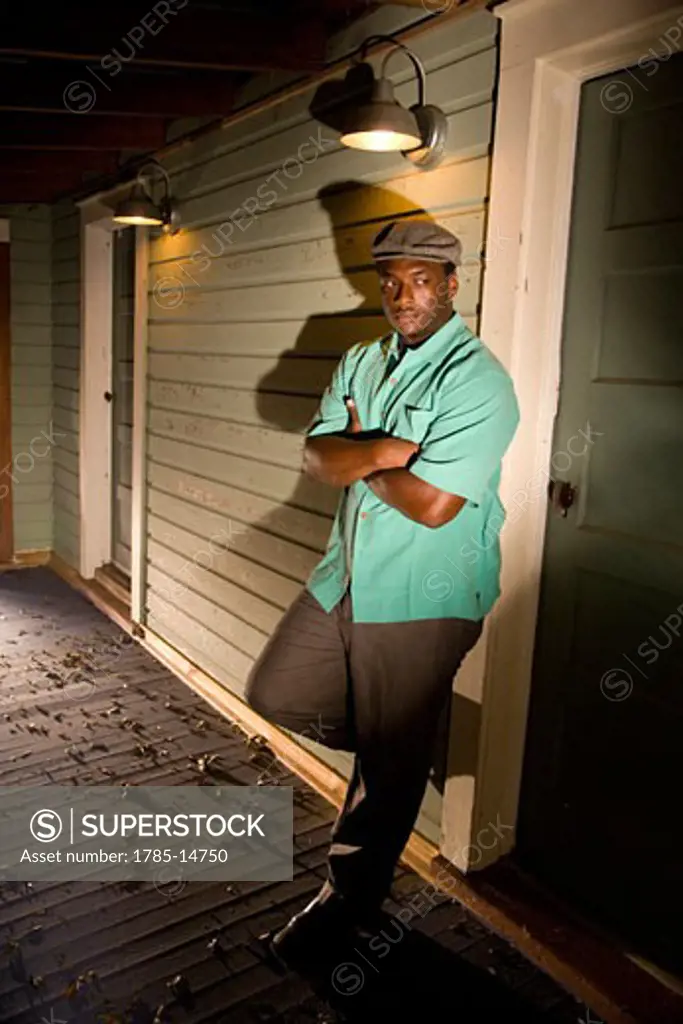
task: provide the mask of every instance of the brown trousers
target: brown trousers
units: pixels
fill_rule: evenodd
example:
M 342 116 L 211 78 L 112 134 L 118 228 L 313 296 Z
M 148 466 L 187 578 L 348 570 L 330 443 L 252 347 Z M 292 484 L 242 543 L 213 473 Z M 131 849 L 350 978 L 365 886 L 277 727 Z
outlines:
M 350 588 L 329 615 L 306 588 L 289 607 L 252 668 L 247 684 L 246 698 L 251 707 L 269 721 L 320 741 L 329 747 L 355 753 L 354 766 L 345 801 L 333 827 L 326 890 L 340 892 L 352 907 L 377 909 L 389 893 L 395 867 L 417 819 L 428 780 L 439 722 L 450 703 L 454 674 L 481 634 L 483 622 L 451 618 L 389 623 L 352 623 Z

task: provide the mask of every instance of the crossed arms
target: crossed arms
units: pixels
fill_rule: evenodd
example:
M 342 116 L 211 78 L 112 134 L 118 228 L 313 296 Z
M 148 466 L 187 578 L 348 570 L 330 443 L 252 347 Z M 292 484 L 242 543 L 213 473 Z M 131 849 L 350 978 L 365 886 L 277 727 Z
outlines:
M 519 409 L 511 379 L 496 360 L 482 350 L 476 352 L 476 361 L 469 371 L 462 370 L 441 393 L 440 408 L 421 444 L 375 430 L 363 430 L 354 402 L 349 398 L 344 365 L 354 351 L 353 347 L 343 357 L 322 397 L 317 415 L 307 430 L 303 458 L 303 471 L 311 477 L 335 487 L 345 487 L 362 478 L 382 502 L 395 508 L 411 520 L 431 528 L 438 528 L 450 522 L 468 502 L 480 505 L 494 475 L 519 423 Z
M 355 406 L 351 402 L 347 405 L 351 422 L 343 435 L 324 435 L 307 438 L 304 450 L 303 470 L 312 478 L 336 487 L 344 487 L 362 478 L 381 501 L 392 506 L 409 518 L 427 527 L 436 528 L 445 524 L 455 517 L 466 502 L 466 498 L 444 491 L 421 479 L 406 468 L 406 464 L 420 448 L 416 443 L 390 436 L 364 439 Z

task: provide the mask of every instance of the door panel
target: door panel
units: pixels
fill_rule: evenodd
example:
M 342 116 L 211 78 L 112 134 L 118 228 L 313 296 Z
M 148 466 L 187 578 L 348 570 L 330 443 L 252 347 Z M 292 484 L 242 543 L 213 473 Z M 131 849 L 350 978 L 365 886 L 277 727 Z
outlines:
M 131 570 L 131 536 L 132 414 L 134 332 L 135 230 L 126 229 L 113 234 L 114 251 L 113 354 L 112 418 L 112 563 L 129 577 Z
M 586 84 L 582 95 L 565 308 L 560 397 L 553 443 L 553 475 L 577 487 L 577 498 L 565 518 L 549 510 L 516 857 L 573 903 L 669 969 L 683 971 L 682 945 L 677 934 L 683 909 L 678 787 L 683 776 L 683 337 L 683 56 L 659 65 L 646 90 L 634 91 L 632 108 L 617 115 L 600 103 L 610 82 L 623 82 L 626 72 Z
M 613 182 L 613 206 L 610 220 L 613 227 L 622 227 L 631 224 L 644 224 L 683 218 L 683 194 L 680 176 L 680 152 L 676 161 L 672 156 L 680 145 L 680 109 L 675 102 L 669 105 L 672 98 L 667 89 L 669 81 L 677 72 L 661 64 L 653 84 L 659 88 L 648 90 L 645 97 L 635 96 L 635 103 L 621 120 L 617 141 L 619 151 L 615 162 Z M 670 63 L 673 68 L 680 60 L 675 56 Z

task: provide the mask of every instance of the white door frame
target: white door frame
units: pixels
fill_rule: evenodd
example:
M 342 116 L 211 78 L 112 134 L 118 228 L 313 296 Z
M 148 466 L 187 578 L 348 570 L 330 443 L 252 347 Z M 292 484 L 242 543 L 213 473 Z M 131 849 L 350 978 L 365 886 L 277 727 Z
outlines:
M 80 511 L 81 523 L 80 576 L 92 579 L 96 569 L 112 561 L 112 496 L 111 491 L 112 439 L 111 406 L 102 397 L 112 386 L 113 364 L 113 283 L 112 236 L 117 229 L 112 218 L 112 209 L 118 199 L 130 192 L 129 182 L 106 194 L 98 194 L 81 202 L 81 281 L 80 460 Z M 132 473 L 131 571 L 131 619 L 141 623 L 144 605 L 145 515 L 145 480 L 144 467 L 146 408 L 148 237 L 147 228 L 137 228 L 135 262 Z
M 521 424 L 505 461 L 500 493 L 509 518 L 502 532 L 502 595 L 491 616 L 475 659 L 465 665 L 455 689 L 481 706 L 476 778 L 449 778 L 444 803 L 441 852 L 463 870 L 484 867 L 513 848 L 523 759 L 547 508 L 545 490 L 554 454 L 551 447 L 559 392 L 561 336 L 579 106 L 581 86 L 588 79 L 638 64 L 638 76 L 628 71 L 603 99 L 616 118 L 626 112 L 636 89 L 645 88 L 660 64 L 652 57 L 683 46 L 683 5 L 661 0 L 510 0 L 493 11 L 502 21 L 500 75 L 494 146 L 480 335 L 511 371 L 522 410 Z M 458 722 L 454 722 L 451 744 L 458 744 Z

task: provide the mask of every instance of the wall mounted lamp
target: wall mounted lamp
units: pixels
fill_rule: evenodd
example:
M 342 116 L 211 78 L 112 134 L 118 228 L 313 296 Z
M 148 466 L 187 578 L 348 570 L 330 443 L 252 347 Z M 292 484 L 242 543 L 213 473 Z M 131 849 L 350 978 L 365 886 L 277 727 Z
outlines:
M 420 169 L 429 169 L 437 164 L 443 156 L 447 135 L 447 119 L 439 107 L 425 103 L 425 72 L 420 60 L 408 47 L 389 36 L 371 36 L 363 42 L 360 53 L 363 60 L 368 45 L 373 41 L 388 40 L 394 45 L 384 57 L 377 80 L 371 66 L 366 63 L 363 69 L 368 69 L 372 80 L 371 92 L 368 100 L 359 106 L 351 107 L 346 112 L 344 129 L 340 139 L 341 143 L 352 148 L 378 152 L 400 151 Z M 386 76 L 386 67 L 390 58 L 401 51 L 407 55 L 414 67 L 418 83 L 418 101 L 407 110 L 395 98 L 393 86 Z
M 165 169 L 155 160 L 148 160 L 138 171 L 136 182 L 129 197 L 117 203 L 113 216 L 114 222 L 121 225 L 150 226 L 161 226 L 165 232 L 172 233 L 177 230 L 179 218 L 172 201 L 170 179 Z M 150 175 L 145 173 L 153 170 L 159 174 L 164 183 L 164 195 L 158 203 L 154 201 L 150 185 L 146 182 Z

